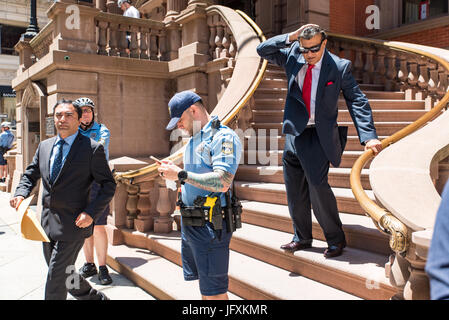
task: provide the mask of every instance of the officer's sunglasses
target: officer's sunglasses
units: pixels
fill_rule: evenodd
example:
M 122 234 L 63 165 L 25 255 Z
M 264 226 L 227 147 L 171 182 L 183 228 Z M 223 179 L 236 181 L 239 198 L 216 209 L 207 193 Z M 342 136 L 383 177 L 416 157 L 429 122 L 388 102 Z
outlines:
M 320 43 L 320 44 L 317 45 L 312 47 L 307 48 L 303 47 L 300 46 L 299 49 L 301 53 L 308 53 L 310 50 L 313 53 L 317 53 L 321 48 L 322 44 L 325 39 L 322 39 Z M 298 40 L 299 42 L 299 39 Z

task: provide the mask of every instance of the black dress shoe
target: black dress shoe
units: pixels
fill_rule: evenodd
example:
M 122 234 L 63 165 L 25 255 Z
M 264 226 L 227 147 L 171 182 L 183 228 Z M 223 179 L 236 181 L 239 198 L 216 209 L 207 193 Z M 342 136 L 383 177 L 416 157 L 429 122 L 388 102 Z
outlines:
M 346 242 L 343 242 L 336 245 L 330 245 L 324 252 L 324 257 L 327 258 L 331 258 L 339 256 L 342 254 L 343 250 L 346 246 Z
M 311 248 L 312 246 L 311 244 L 307 244 L 293 241 L 289 243 L 281 246 L 281 249 L 293 252 L 296 251 Z

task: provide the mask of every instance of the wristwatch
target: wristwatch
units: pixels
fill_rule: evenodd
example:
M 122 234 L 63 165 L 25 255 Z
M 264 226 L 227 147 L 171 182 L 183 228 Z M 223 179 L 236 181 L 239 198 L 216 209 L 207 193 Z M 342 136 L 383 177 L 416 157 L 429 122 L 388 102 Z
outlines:
M 186 180 L 188 176 L 188 175 L 187 171 L 183 170 L 182 170 L 178 172 L 178 179 L 183 185 L 184 181 L 185 180 Z

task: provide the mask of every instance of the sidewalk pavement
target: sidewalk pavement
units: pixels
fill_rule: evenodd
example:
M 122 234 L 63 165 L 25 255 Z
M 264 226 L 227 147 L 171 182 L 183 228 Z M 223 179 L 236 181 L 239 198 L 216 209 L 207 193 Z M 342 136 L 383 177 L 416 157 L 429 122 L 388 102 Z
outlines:
M 27 240 L 21 237 L 20 226 L 17 215 L 14 209 L 9 206 L 10 193 L 0 192 L 0 300 L 44 300 L 44 291 L 47 273 L 47 266 L 43 255 L 41 242 Z M 88 279 L 90 283 L 94 288 L 103 292 L 112 300 L 154 300 L 156 299 L 122 275 L 118 273 L 111 268 L 108 268 L 113 282 L 111 285 L 104 286 L 99 284 L 99 281 L 96 275 Z M 83 265 L 85 261 L 82 249 L 75 264 L 77 270 Z M 74 300 L 74 298 L 68 293 L 68 300 Z

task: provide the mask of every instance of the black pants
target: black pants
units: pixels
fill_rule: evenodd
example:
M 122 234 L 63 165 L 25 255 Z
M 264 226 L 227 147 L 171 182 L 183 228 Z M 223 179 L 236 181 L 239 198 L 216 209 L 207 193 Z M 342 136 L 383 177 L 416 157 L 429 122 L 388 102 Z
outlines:
M 329 245 L 334 245 L 345 241 L 345 237 L 342 226 L 337 207 L 336 199 L 328 182 L 329 162 L 322 148 L 315 128 L 307 128 L 300 136 L 286 135 L 286 139 L 283 156 L 283 167 L 287 196 L 289 212 L 293 222 L 294 234 L 293 241 L 304 243 L 311 244 L 313 239 L 312 232 L 312 225 L 311 206 L 318 222 L 323 230 L 326 240 Z
M 99 300 L 103 297 L 97 290 L 93 289 L 87 281 L 76 272 L 75 267 L 75 262 L 84 243 L 84 239 L 75 241 L 59 241 L 43 242 L 43 248 L 44 256 L 48 266 L 48 271 L 45 292 L 45 300 L 66 300 L 68 292 L 77 299 L 82 300 Z

